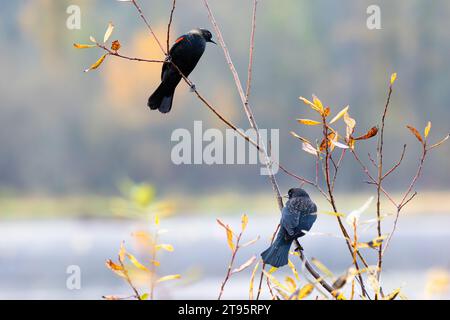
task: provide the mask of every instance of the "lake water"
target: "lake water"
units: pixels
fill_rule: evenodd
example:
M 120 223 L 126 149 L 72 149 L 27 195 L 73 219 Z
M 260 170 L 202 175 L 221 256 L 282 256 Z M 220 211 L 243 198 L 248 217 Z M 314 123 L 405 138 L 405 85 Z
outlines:
M 106 268 L 104 263 L 107 258 L 116 259 L 120 241 L 125 240 L 132 249 L 131 232 L 147 228 L 145 222 L 125 220 L 42 220 L 36 221 L 0 221 L 0 299 L 100 299 L 103 294 L 130 295 L 130 291 L 123 281 Z M 169 230 L 162 237 L 161 242 L 173 244 L 175 252 L 165 254 L 160 258 L 162 275 L 178 273 L 183 275 L 184 279 L 166 283 L 157 290 L 157 298 L 216 299 L 230 256 L 230 251 L 227 246 L 224 231 L 216 222 L 214 217 L 206 216 L 176 217 L 163 219 L 161 227 Z M 385 257 L 382 282 L 385 292 L 401 287 L 404 294 L 411 299 L 425 298 L 425 287 L 430 269 L 439 267 L 450 271 L 450 216 L 442 215 L 429 216 L 421 215 L 401 218 L 397 232 Z M 339 234 L 334 216 L 320 215 L 312 231 L 319 234 L 306 235 L 301 242 L 308 258 L 316 257 L 338 276 L 351 265 L 351 260 L 343 240 L 327 234 Z M 277 217 L 261 216 L 251 218 L 243 241 L 250 240 L 260 234 L 261 238 L 255 245 L 243 249 L 239 253 L 236 266 L 243 262 L 254 254 L 258 255 L 266 246 L 277 222 Z M 251 268 L 230 280 L 225 290 L 224 299 L 247 298 Z M 70 290 L 66 288 L 67 268 L 71 265 L 79 266 L 81 271 L 81 290 Z M 240 217 L 228 216 L 222 219 L 238 229 L 240 225 Z M 284 274 L 291 271 L 285 267 L 274 274 L 282 280 Z M 368 231 L 360 235 L 363 240 L 373 239 L 373 232 Z M 375 262 L 375 251 L 367 249 L 369 261 Z M 386 233 L 390 228 L 390 221 L 385 221 Z M 450 298 L 449 292 L 438 298 Z M 266 289 L 262 297 L 269 298 Z M 301 265 L 292 257 L 300 270 Z

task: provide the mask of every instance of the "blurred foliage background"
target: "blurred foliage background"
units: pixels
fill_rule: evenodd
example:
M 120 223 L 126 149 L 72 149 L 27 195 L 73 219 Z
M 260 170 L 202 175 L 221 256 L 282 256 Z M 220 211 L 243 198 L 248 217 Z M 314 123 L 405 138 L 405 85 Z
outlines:
M 94 50 L 83 51 L 73 50 L 72 42 L 87 42 L 90 34 L 101 38 L 109 21 L 114 21 L 116 28 L 113 38 L 122 41 L 121 53 L 146 58 L 161 58 L 160 51 L 130 5 L 108 0 L 87 1 L 77 0 L 4 1 L 0 15 L 0 40 L 2 44 L 0 90 L 0 186 L 3 194 L 59 196 L 66 195 L 110 195 L 117 192 L 117 182 L 126 178 L 154 183 L 161 192 L 200 194 L 205 191 L 235 190 L 242 193 L 268 191 L 267 178 L 259 175 L 259 166 L 174 166 L 170 160 L 172 130 L 179 128 L 193 129 L 193 120 L 204 120 L 204 127 L 224 127 L 195 97 L 183 83 L 177 91 L 173 112 L 168 115 L 151 112 L 146 106 L 147 98 L 159 82 L 160 65 L 108 59 L 97 71 L 84 74 L 83 70 L 98 58 L 101 52 Z M 430 119 L 433 124 L 431 139 L 439 139 L 449 131 L 450 69 L 450 29 L 448 25 L 450 3 L 444 0 L 426 1 L 416 0 L 378 1 L 382 15 L 382 30 L 368 30 L 366 25 L 368 1 L 333 1 L 264 0 L 259 2 L 252 102 L 260 128 L 280 128 L 280 162 L 306 176 L 314 176 L 314 163 L 288 131 L 294 130 L 304 136 L 316 136 L 296 123 L 295 119 L 310 112 L 298 101 L 298 97 L 316 94 L 336 111 L 348 104 L 361 132 L 376 124 L 384 104 L 389 76 L 393 71 L 399 74 L 388 124 L 387 160 L 395 161 L 399 157 L 403 143 L 408 143 L 407 158 L 401 171 L 388 181 L 394 189 L 404 187 L 416 166 L 420 147 L 405 127 L 408 123 L 422 129 Z M 209 46 L 197 69 L 191 76 L 198 89 L 225 115 L 244 128 L 248 126 L 220 47 Z M 225 39 L 243 80 L 246 75 L 251 9 L 251 1 L 232 0 L 222 1 L 210 1 L 223 30 Z M 423 190 L 445 190 L 449 188 L 450 171 L 448 143 L 430 157 L 419 185 Z M 200 1 L 178 0 L 172 38 L 198 26 L 210 28 L 204 7 Z M 165 36 L 171 1 L 142 1 L 142 6 L 162 40 Z M 349 158 L 337 187 L 340 192 L 365 191 L 360 170 L 353 170 L 354 160 Z M 81 6 L 82 30 L 68 30 L 66 8 L 73 4 Z M 280 185 L 286 189 L 296 182 L 279 172 Z M 374 148 L 375 140 L 365 145 Z

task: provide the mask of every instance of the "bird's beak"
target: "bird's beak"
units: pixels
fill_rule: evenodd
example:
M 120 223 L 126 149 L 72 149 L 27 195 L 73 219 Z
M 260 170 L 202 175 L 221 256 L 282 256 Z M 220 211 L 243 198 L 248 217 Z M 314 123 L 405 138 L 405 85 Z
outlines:
M 214 40 L 210 39 L 209 42 L 210 42 L 217 45 L 217 44 Z
M 283 195 L 282 198 L 288 198 L 290 197 L 286 194 L 287 195 Z

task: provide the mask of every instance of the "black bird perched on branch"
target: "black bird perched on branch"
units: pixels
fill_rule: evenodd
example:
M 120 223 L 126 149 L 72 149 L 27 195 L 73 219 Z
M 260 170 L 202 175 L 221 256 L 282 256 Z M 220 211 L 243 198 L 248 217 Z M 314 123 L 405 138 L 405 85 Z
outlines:
M 288 195 L 289 199 L 282 211 L 282 215 L 280 223 L 280 229 L 275 240 L 271 246 L 261 254 L 264 263 L 271 265 L 275 267 L 280 267 L 288 264 L 288 258 L 291 245 L 294 240 L 305 235 L 304 231 L 309 231 L 316 220 L 317 216 L 317 208 L 315 204 L 310 198 L 307 192 L 300 188 L 294 188 L 289 190 Z
M 168 113 L 171 109 L 175 90 L 182 78 L 180 72 L 187 77 L 193 71 L 205 50 L 207 42 L 215 43 L 212 39 L 212 33 L 205 29 L 193 29 L 186 34 L 178 38 L 170 50 L 168 59 L 163 63 L 161 78 L 162 82 L 156 90 L 150 97 L 148 101 L 148 106 L 153 110 L 157 109 L 162 113 Z

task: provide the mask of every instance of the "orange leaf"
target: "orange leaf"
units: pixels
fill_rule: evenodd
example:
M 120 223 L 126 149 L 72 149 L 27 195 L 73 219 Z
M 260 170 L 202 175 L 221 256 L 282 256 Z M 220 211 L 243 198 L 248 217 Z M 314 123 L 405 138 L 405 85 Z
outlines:
M 361 136 L 354 138 L 354 140 L 366 140 L 371 138 L 377 135 L 378 131 L 378 128 L 376 127 L 372 127 L 367 133 Z
M 423 141 L 422 137 L 416 128 L 413 127 L 409 125 L 407 125 L 407 127 L 416 137 L 422 144 L 423 142 Z
M 320 145 L 319 149 L 322 153 L 323 152 L 327 149 L 325 148 L 332 146 L 332 142 L 331 141 L 335 139 L 337 137 L 335 133 L 333 132 L 331 133 L 329 133 L 327 139 L 323 139 Z
M 121 45 L 119 41 L 117 40 L 116 40 L 112 42 L 111 47 L 112 50 L 117 52 L 121 47 Z

